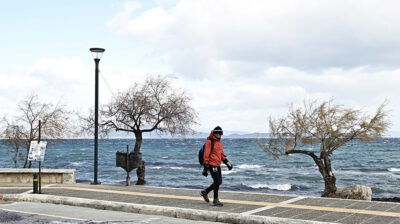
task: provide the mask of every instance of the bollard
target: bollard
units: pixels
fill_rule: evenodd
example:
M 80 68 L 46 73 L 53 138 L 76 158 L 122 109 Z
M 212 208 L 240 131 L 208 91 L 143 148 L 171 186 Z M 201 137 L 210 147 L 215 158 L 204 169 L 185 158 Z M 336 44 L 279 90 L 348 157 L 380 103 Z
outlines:
M 38 193 L 38 174 L 33 174 L 33 193 L 36 194 Z

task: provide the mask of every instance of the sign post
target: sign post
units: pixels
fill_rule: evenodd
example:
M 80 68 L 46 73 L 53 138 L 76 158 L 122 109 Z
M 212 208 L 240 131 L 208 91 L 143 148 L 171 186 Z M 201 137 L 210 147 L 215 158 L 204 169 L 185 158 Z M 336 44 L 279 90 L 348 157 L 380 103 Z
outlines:
M 28 161 L 38 161 L 39 163 L 39 194 L 41 194 L 41 163 L 44 159 L 47 143 L 46 141 L 40 141 L 41 139 L 41 123 L 39 120 L 39 140 L 37 141 L 31 141 L 28 157 Z

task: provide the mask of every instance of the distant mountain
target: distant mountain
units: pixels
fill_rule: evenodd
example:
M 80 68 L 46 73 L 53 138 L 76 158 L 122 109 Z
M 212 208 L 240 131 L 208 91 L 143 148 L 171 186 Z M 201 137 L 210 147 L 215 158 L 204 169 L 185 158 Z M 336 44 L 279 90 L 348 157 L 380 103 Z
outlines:
M 225 138 L 268 138 L 270 136 L 269 133 L 248 133 L 246 134 L 233 134 L 225 136 Z
M 240 131 L 234 132 L 236 131 L 224 131 L 224 138 L 262 138 L 269 137 L 269 133 L 251 133 Z M 120 131 L 118 132 L 113 131 L 109 133 L 109 138 L 134 138 L 134 137 L 133 133 L 128 133 Z M 143 133 L 143 138 L 177 138 L 167 134 L 161 134 L 154 132 L 150 132 L 152 133 Z M 187 135 L 186 138 L 207 138 L 209 135 L 209 133 L 203 132 L 196 132 L 195 134 L 191 135 Z

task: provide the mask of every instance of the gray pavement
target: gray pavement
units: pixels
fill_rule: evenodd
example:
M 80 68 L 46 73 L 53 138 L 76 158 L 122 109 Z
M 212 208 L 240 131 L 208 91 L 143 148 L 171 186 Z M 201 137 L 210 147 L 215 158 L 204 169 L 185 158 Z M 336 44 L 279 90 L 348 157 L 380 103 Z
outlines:
M 56 204 L 25 202 L 14 202 L 16 203 L 0 204 L 0 223 L 39 223 L 59 223 L 61 224 L 66 223 L 70 224 L 75 223 L 79 224 L 90 223 L 123 223 L 127 224 L 132 223 L 138 223 L 156 224 L 160 223 L 171 224 L 210 224 L 215 222 L 210 222 L 187 220 L 161 216 L 140 214 L 115 211 L 101 210 L 90 208 Z
M 243 192 L 220 192 L 220 200 L 224 203 L 224 207 L 215 207 L 203 201 L 199 194 L 199 190 L 165 188 L 145 186 L 127 186 L 104 184 L 99 185 L 81 184 L 72 185 L 52 185 L 42 189 L 42 194 L 30 194 L 27 186 L 20 185 L 16 186 L 10 186 L 0 185 L 0 193 L 5 201 L 25 201 L 51 203 L 110 210 L 144 214 L 168 216 L 193 220 L 214 221 L 233 223 L 340 223 L 348 224 L 355 223 L 375 223 L 400 224 L 400 204 L 397 203 L 336 199 L 290 195 L 263 194 Z

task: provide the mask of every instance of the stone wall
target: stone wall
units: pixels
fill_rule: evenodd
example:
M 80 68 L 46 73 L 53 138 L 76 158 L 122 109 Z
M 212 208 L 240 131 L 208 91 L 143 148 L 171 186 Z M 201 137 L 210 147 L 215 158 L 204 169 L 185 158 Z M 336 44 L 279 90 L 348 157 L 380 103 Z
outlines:
M 4 184 L 21 183 L 26 184 L 33 183 L 33 174 L 38 173 L 38 169 L 7 168 L 2 168 L 4 169 L 0 169 L 0 184 Z M 67 184 L 76 183 L 76 169 L 41 169 L 41 184 Z

